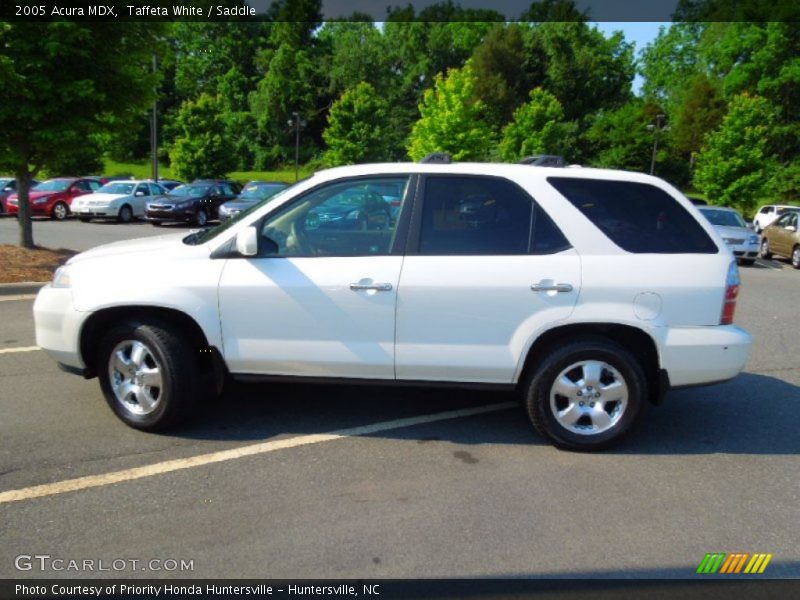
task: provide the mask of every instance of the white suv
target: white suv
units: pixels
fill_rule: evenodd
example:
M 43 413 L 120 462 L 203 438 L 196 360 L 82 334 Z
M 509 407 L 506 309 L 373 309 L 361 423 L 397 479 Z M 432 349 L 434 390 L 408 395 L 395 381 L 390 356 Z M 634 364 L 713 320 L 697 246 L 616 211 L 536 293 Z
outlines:
M 213 229 L 110 244 L 75 256 L 39 294 L 34 307 L 38 344 L 67 370 L 96 377 L 111 408 L 127 425 L 146 430 L 164 429 L 189 413 L 201 395 L 220 390 L 225 377 L 256 379 L 301 379 L 333 383 L 352 380 L 426 385 L 435 382 L 519 390 L 535 428 L 561 448 L 592 450 L 608 446 L 630 429 L 645 402 L 658 403 L 667 389 L 730 380 L 744 368 L 751 346 L 751 335 L 731 323 L 740 281 L 734 257 L 716 232 L 683 195 L 659 178 L 628 172 L 499 164 L 423 164 L 393 163 L 343 167 L 320 172 Z M 379 193 L 388 185 L 403 191 L 394 207 Z

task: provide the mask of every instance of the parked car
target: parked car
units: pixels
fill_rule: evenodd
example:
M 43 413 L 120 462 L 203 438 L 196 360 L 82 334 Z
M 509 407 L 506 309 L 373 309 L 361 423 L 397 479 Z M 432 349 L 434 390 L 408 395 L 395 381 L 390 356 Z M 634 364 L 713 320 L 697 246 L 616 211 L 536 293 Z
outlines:
M 98 179 L 92 178 L 53 178 L 45 181 L 30 189 L 29 196 L 32 216 L 46 216 L 58 220 L 62 220 L 70 216 L 70 209 L 73 199 L 86 194 L 90 194 L 99 189 L 102 185 Z M 7 206 L 9 214 L 18 214 L 18 200 L 17 193 L 12 193 L 7 200 Z
M 790 258 L 792 266 L 796 269 L 800 269 L 800 235 L 798 222 L 800 218 L 800 209 L 798 210 L 785 210 L 777 220 L 764 229 L 761 245 L 761 256 L 766 259 L 770 259 L 774 255 Z
M 145 212 L 146 219 L 156 225 L 160 225 L 165 222 L 190 222 L 202 227 L 206 225 L 209 220 L 217 219 L 219 206 L 225 202 L 233 199 L 239 192 L 241 188 L 235 182 L 224 180 L 197 180 L 189 184 L 178 186 L 165 195 L 147 204 Z
M 17 190 L 17 184 L 16 179 L 12 177 L 0 177 L 0 215 L 7 213 L 6 203 L 9 196 Z M 33 187 L 40 182 L 36 180 L 31 180 L 30 187 Z
M 341 230 L 354 229 L 363 231 L 387 229 L 392 225 L 391 206 L 377 193 L 369 190 L 366 186 L 352 186 L 330 197 L 324 202 L 310 210 L 307 215 L 305 227 L 309 230 L 316 229 L 328 230 L 332 229 Z
M 756 232 L 760 233 L 769 225 L 773 222 L 787 210 L 800 210 L 800 207 L 787 205 L 767 205 L 760 208 L 753 220 L 753 225 Z
M 752 231 L 739 212 L 732 208 L 712 206 L 698 206 L 699 210 L 715 228 L 733 253 L 739 263 L 743 265 L 752 265 L 758 256 L 760 245 L 760 236 Z
M 219 209 L 219 217 L 221 221 L 228 219 L 262 201 L 274 196 L 279 192 L 290 187 L 285 183 L 281 182 L 257 181 L 247 183 L 238 197 L 234 200 L 222 204 Z
M 494 164 L 395 164 L 346 166 L 319 172 L 285 193 L 214 228 L 98 247 L 73 257 L 38 294 L 34 306 L 37 344 L 69 371 L 98 379 L 108 405 L 127 425 L 144 430 L 165 429 L 193 413 L 203 397 L 218 394 L 226 378 L 325 382 L 368 381 L 422 385 L 445 384 L 519 391 L 534 427 L 560 448 L 595 451 L 613 444 L 632 428 L 645 402 L 659 403 L 668 389 L 729 380 L 743 369 L 752 346 L 751 335 L 732 324 L 740 282 L 735 257 L 711 225 L 681 193 L 661 179 L 639 173 Z M 399 183 L 405 191 L 397 222 L 386 228 L 309 228 L 309 215 L 345 215 L 327 208 L 366 197 L 365 188 L 380 183 Z M 494 215 L 474 226 L 460 217 L 464 198 L 491 197 L 498 205 Z M 136 276 L 148 264 L 146 284 Z
M 135 218 L 144 218 L 146 203 L 167 193 L 165 189 L 156 183 L 146 181 L 126 180 L 107 183 L 90 196 L 84 196 L 73 200 L 71 211 L 84 222 L 90 221 L 94 218 L 109 219 L 114 219 L 127 224 Z

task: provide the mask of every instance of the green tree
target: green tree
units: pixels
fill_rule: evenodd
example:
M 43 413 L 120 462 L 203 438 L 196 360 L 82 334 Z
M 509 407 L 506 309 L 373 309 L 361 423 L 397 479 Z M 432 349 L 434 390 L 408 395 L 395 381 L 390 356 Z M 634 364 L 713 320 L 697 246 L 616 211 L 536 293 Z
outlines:
M 673 111 L 672 137 L 676 151 L 688 158 L 693 154 L 699 152 L 707 135 L 719 126 L 726 112 L 726 104 L 721 95 L 718 85 L 704 73 L 699 73 L 684 83 L 687 91 Z
M 151 103 L 156 79 L 151 70 L 153 52 L 161 51 L 160 35 L 165 30 L 159 22 L 100 23 L 69 21 L 37 22 L 17 21 L 0 23 L 0 170 L 13 172 L 19 183 L 20 245 L 31 249 L 34 245 L 29 200 L 30 179 L 42 169 L 46 170 L 63 163 L 65 157 L 96 135 L 129 127 L 143 116 L 144 109 Z
M 388 152 L 386 145 L 386 119 L 389 108 L 388 103 L 376 93 L 375 88 L 368 83 L 362 82 L 344 93 L 333 105 L 328 115 L 328 125 L 323 134 L 324 139 L 328 146 L 325 156 L 326 163 L 330 165 L 352 164 L 362 162 L 374 162 L 386 159 Z
M 221 103 L 217 97 L 204 93 L 196 100 L 186 101 L 181 107 L 177 115 L 175 125 L 178 136 L 170 150 L 170 156 L 173 170 L 179 177 L 190 180 L 200 177 L 223 177 L 236 166 L 235 158 L 230 149 L 230 145 L 226 137 L 225 123 L 219 117 Z
M 446 77 L 441 74 L 436 76 L 434 87 L 425 92 L 423 101 L 419 108 L 421 118 L 414 124 L 407 146 L 409 156 L 414 160 L 419 160 L 431 152 L 440 151 L 449 152 L 455 160 L 477 160 L 487 157 L 493 148 L 495 140 L 491 129 L 484 119 L 485 113 L 485 106 L 481 100 L 475 98 L 474 89 L 475 83 L 471 63 L 467 62 L 463 68 L 450 69 Z
M 564 112 L 560 102 L 550 93 L 540 88 L 536 88 L 530 92 L 530 101 L 524 104 L 515 111 L 513 120 L 503 130 L 500 145 L 500 154 L 505 161 L 517 161 L 528 155 L 545 153 L 550 154 L 564 154 L 567 124 L 563 122 Z
M 767 196 L 770 190 L 769 182 L 776 169 L 777 161 L 771 150 L 770 131 L 777 118 L 777 109 L 764 98 L 744 93 L 734 97 L 729 104 L 728 111 L 719 128 L 708 136 L 705 147 L 698 157 L 694 183 L 715 204 L 733 206 L 746 213 L 752 212 L 762 198 Z

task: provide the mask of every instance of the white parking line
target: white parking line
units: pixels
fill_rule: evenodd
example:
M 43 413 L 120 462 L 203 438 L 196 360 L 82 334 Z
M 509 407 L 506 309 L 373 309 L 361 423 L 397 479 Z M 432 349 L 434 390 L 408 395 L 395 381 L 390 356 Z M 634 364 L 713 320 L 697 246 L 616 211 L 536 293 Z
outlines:
M 227 450 L 156 463 L 140 467 L 102 474 L 88 476 L 8 491 L 0 493 L 0 503 L 14 502 L 114 484 L 171 472 L 285 449 L 331 441 L 351 437 L 364 436 L 384 431 L 502 410 L 517 406 L 515 402 L 500 403 L 387 421 L 325 433 L 304 435 L 243 446 Z
M 0 354 L 10 353 L 27 352 L 34 351 L 42 349 L 37 346 L 29 346 L 27 347 L 14 347 L 0 348 Z
M 17 295 L 0 296 L 0 302 L 9 301 L 15 301 L 28 300 L 35 299 L 36 295 L 34 294 L 19 294 Z

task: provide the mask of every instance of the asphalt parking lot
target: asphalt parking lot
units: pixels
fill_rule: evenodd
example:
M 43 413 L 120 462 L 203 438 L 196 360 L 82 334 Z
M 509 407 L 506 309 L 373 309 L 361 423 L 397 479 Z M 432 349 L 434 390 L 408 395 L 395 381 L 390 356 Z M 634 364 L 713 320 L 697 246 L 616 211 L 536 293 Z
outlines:
M 198 420 L 168 435 L 144 434 L 123 426 L 105 405 L 96 383 L 63 373 L 35 346 L 30 299 L 0 301 L 0 574 L 0 578 L 56 576 L 330 578 L 506 576 L 517 577 L 692 577 L 705 552 L 767 552 L 775 555 L 766 572 L 770 577 L 800 577 L 800 440 L 797 417 L 800 406 L 800 339 L 796 320 L 800 274 L 783 262 L 773 261 L 742 269 L 743 284 L 736 321 L 755 335 L 755 348 L 745 374 L 719 386 L 671 392 L 664 406 L 647 410 L 637 430 L 616 450 L 591 456 L 555 450 L 536 435 L 511 394 L 403 388 L 236 384 L 227 388 L 221 400 L 204 407 Z M 67 560 L 192 560 L 192 571 L 144 571 L 127 563 L 124 571 L 88 572 L 15 569 L 16 556 L 39 554 Z M 162 233 L 149 225 L 37 224 L 37 243 L 66 248 L 71 235 L 95 246 L 95 236 Z M 67 492 L 63 482 L 93 476 L 91 487 Z M 0 220 L 0 243 L 6 243 L 6 226 L 16 223 Z

